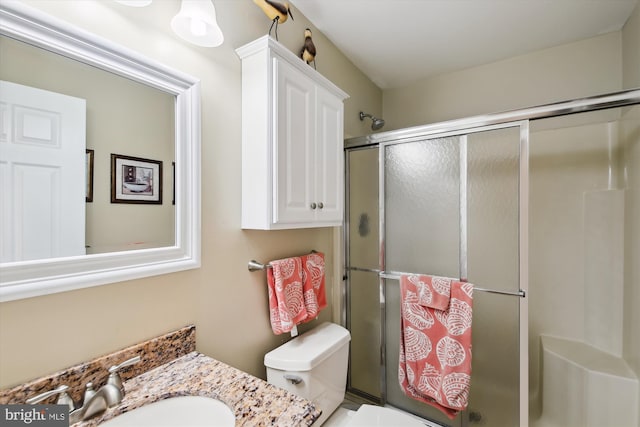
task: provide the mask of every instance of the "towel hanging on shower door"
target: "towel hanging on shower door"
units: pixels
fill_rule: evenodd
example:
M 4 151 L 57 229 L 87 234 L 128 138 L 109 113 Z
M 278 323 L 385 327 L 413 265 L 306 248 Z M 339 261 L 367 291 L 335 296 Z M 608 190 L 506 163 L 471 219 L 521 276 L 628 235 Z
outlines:
M 467 406 L 471 375 L 471 333 L 473 285 L 453 279 L 422 275 L 401 275 L 400 280 L 401 304 L 401 324 L 399 366 L 399 382 L 403 391 L 407 396 L 436 407 L 452 419 Z

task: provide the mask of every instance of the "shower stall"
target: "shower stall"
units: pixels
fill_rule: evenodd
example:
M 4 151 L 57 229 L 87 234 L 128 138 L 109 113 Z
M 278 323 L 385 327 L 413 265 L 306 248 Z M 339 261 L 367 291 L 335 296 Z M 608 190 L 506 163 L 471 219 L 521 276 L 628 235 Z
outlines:
M 640 319 L 633 307 L 640 299 L 640 89 L 598 97 L 387 132 L 345 141 L 347 222 L 345 228 L 345 322 L 352 334 L 348 392 L 378 403 L 396 407 L 443 426 L 638 426 L 639 387 L 637 378 L 640 347 L 637 335 Z M 472 377 L 468 408 L 452 420 L 434 408 L 406 397 L 398 384 L 398 355 L 400 331 L 400 295 L 397 277 L 402 272 L 461 278 L 474 285 Z

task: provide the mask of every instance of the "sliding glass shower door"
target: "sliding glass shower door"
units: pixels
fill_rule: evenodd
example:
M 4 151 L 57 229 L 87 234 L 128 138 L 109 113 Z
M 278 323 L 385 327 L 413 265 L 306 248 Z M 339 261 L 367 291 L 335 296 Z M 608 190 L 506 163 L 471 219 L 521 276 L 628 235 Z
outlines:
M 352 333 L 350 391 L 402 409 L 445 426 L 489 425 L 518 426 L 520 419 L 520 309 L 522 297 L 520 278 L 521 221 L 520 214 L 521 169 L 521 123 L 388 142 L 375 147 L 349 151 L 347 157 L 349 175 L 348 296 L 348 324 Z M 398 381 L 398 357 L 400 330 L 400 297 L 398 279 L 383 279 L 391 272 L 404 272 L 463 278 L 474 284 L 472 378 L 468 410 L 451 420 L 435 408 L 407 397 L 400 388 Z

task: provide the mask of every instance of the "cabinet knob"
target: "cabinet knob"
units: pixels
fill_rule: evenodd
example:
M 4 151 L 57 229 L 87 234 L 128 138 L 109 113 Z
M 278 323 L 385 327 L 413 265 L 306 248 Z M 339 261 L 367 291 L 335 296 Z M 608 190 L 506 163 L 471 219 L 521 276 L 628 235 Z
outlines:
M 324 209 L 322 208 L 324 207 L 322 202 L 319 202 L 318 204 L 318 208 L 320 209 Z
M 310 206 L 312 210 L 313 209 L 316 209 L 316 203 L 312 202 Z

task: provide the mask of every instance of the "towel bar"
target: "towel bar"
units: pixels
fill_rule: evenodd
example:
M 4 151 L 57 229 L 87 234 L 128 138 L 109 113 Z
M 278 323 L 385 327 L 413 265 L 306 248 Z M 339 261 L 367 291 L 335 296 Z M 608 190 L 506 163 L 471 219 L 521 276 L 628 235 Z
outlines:
M 256 271 L 265 270 L 272 267 L 269 263 L 263 264 L 255 260 L 250 260 L 248 263 L 248 271 L 252 272 Z M 309 253 L 317 253 L 317 250 L 313 250 Z
M 268 264 L 264 264 L 260 263 L 255 260 L 251 260 L 248 264 L 248 270 L 251 272 L 262 270 L 265 270 L 272 267 Z
M 369 269 L 352 267 L 348 269 L 350 270 L 377 273 L 379 277 L 384 279 L 399 280 L 401 275 L 408 274 L 413 274 L 411 273 L 406 273 L 391 271 L 382 271 L 375 269 Z M 503 295 L 516 296 L 523 298 L 526 296 L 526 292 L 524 290 L 520 289 L 516 292 L 499 290 L 483 288 L 474 286 L 474 290 L 484 292 Z

